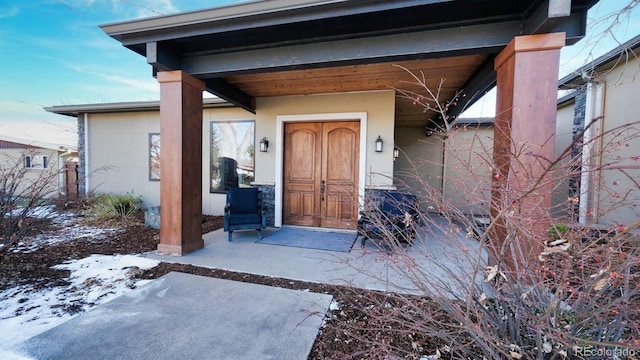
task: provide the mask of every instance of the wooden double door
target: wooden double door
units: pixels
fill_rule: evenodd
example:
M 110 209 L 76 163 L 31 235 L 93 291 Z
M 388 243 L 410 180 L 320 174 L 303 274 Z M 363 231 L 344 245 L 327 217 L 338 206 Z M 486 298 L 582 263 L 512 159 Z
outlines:
M 360 125 L 358 121 L 285 123 L 284 129 L 283 220 L 285 224 L 305 226 L 347 229 L 355 229 L 357 224 L 359 155 L 360 141 Z

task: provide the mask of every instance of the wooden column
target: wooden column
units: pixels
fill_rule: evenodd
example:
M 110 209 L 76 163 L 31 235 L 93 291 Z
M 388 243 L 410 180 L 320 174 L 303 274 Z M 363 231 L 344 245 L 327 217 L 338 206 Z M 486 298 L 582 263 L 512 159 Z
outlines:
M 565 44 L 565 33 L 546 34 L 515 37 L 494 61 L 497 74 L 497 101 L 494 134 L 492 194 L 491 214 L 497 225 L 493 234 L 494 255 L 505 260 L 512 270 L 523 270 L 515 259 L 523 261 L 537 258 L 547 237 L 551 221 L 550 217 L 552 185 L 545 173 L 554 157 L 554 144 L 557 103 L 557 88 L 560 50 Z
M 160 107 L 161 147 L 161 168 L 160 193 L 161 212 L 159 253 L 170 255 L 182 255 L 203 247 L 202 228 L 202 116 L 203 104 L 202 100 L 203 82 L 181 71 L 158 72 L 161 94 Z

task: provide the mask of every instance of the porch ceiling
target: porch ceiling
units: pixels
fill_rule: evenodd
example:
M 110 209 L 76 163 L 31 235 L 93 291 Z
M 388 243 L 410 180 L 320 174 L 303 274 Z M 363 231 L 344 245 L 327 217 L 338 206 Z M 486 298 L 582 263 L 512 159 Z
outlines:
M 447 112 L 449 116 L 455 116 L 495 84 L 493 60 L 514 36 L 562 31 L 566 33 L 568 45 L 584 36 L 587 10 L 598 0 L 538 0 L 520 1 L 486 0 L 270 0 L 250 2 L 186 13 L 104 25 L 104 31 L 130 49 L 146 57 L 154 72 L 180 69 L 203 80 L 208 91 L 250 111 L 255 111 L 255 97 L 377 90 L 394 88 L 425 93 L 424 89 L 409 84 L 413 79 L 401 66 L 426 79 L 428 88 L 437 92 L 440 103 L 450 103 Z M 426 126 L 438 114 L 413 105 L 412 101 L 399 98 L 396 104 L 396 126 Z
M 429 89 L 436 93 L 439 99 L 444 102 L 452 99 L 478 67 L 485 61 L 487 55 L 468 55 L 456 57 L 346 66 L 327 68 L 229 76 L 225 80 L 242 91 L 255 97 L 332 93 L 344 92 L 398 89 L 428 96 L 427 91 L 417 84 L 412 74 L 425 79 Z M 435 117 L 436 113 L 432 111 L 425 112 L 423 107 L 415 104 L 410 100 L 399 96 L 396 100 L 396 127 L 414 127 L 425 126 L 429 118 Z

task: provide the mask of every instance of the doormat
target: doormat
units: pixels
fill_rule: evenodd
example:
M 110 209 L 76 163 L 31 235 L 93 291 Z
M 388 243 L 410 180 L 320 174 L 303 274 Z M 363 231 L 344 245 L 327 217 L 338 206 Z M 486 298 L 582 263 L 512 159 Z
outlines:
M 306 229 L 288 228 L 283 228 L 257 241 L 257 243 L 314 249 L 342 252 L 349 252 L 354 244 L 356 236 L 355 232 L 351 233 L 320 231 L 315 231 Z

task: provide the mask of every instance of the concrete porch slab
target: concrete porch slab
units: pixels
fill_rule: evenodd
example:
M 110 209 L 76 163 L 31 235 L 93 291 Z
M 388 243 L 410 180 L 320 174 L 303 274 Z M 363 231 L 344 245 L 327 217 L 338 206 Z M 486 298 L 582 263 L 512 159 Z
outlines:
M 333 296 L 198 276 L 180 273 L 170 273 L 50 330 L 26 341 L 23 345 L 23 354 L 38 359 L 265 359 L 307 359 L 325 314 Z
M 140 255 L 145 257 L 165 262 L 187 264 L 203 267 L 320 283 L 351 286 L 373 290 L 403 292 L 420 294 L 443 293 L 438 289 L 429 288 L 432 284 L 445 289 L 454 289 L 462 283 L 469 284 L 475 276 L 480 283 L 483 277 L 478 275 L 477 269 L 485 269 L 487 253 L 475 239 L 468 238 L 465 230 L 451 224 L 443 217 L 433 216 L 428 224 L 417 229 L 417 236 L 412 245 L 402 253 L 389 253 L 376 247 L 373 241 L 368 241 L 363 248 L 358 239 L 349 253 L 257 243 L 257 232 L 253 230 L 233 232 L 233 242 L 227 242 L 227 233 L 220 229 L 203 236 L 205 247 L 183 256 L 169 256 L 151 252 Z M 262 231 L 265 238 L 279 229 L 269 228 Z M 428 284 L 424 277 L 437 280 Z M 417 276 L 420 283 L 415 282 Z

